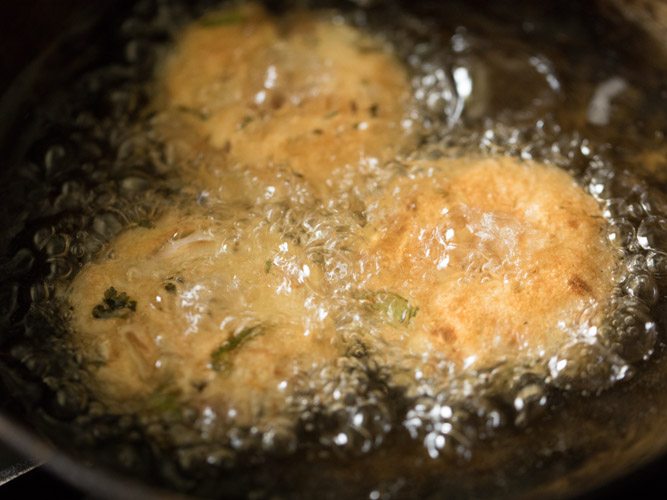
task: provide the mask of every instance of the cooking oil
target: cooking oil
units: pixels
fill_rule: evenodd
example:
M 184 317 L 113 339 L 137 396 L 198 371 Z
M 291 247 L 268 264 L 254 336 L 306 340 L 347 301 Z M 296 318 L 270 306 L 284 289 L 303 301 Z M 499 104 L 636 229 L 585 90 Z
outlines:
M 176 118 L 155 103 L 157 72 L 187 26 L 220 6 L 207 2 L 145 0 L 130 7 L 107 40 L 93 42 L 111 49 L 95 64 L 71 76 L 72 86 L 46 97 L 35 112 L 45 124 L 6 176 L 3 205 L 2 370 L 3 386 L 52 440 L 80 453 L 193 494 L 259 496 L 368 495 L 372 498 L 436 496 L 444 491 L 471 496 L 549 490 L 558 477 L 572 477 L 572 489 L 583 487 L 578 475 L 616 461 L 614 473 L 638 456 L 653 454 L 664 444 L 658 439 L 647 446 L 667 405 L 652 389 L 665 386 L 662 337 L 666 264 L 667 213 L 662 144 L 667 121 L 662 72 L 642 52 L 634 53 L 619 43 L 619 34 L 590 7 L 550 2 L 539 7 L 501 2 L 485 10 L 476 2 L 421 2 L 411 7 L 401 2 L 312 2 L 308 7 L 379 40 L 406 71 L 410 97 L 399 126 L 415 136 L 415 145 L 386 160 L 368 156 L 357 164 L 337 166 L 321 191 L 283 164 L 268 172 L 240 164 L 223 168 L 225 155 L 208 146 L 189 149 L 189 118 Z M 364 294 L 372 273 L 356 251 L 373 220 L 372 194 L 384 193 L 396 178 L 431 178 L 435 173 L 413 168 L 416 161 L 445 161 L 471 157 L 536 162 L 566 171 L 599 206 L 605 237 L 618 263 L 602 323 L 572 332 L 557 352 L 532 352 L 528 360 L 498 359 L 496 363 L 471 368 L 437 353 L 406 353 L 387 344 L 379 333 L 377 300 L 410 336 L 410 319 L 420 314 L 407 297 L 371 298 Z M 252 423 L 242 422 L 235 407 L 178 400 L 174 407 L 170 391 L 157 392 L 149 406 L 132 410 L 116 408 L 93 389 L 94 369 L 73 340 L 72 311 L 64 293 L 86 266 L 114 256 L 116 238 L 132 231 L 152 231 L 173 211 L 201 213 L 230 223 L 230 240 L 247 242 L 266 232 L 280 244 L 257 272 L 286 276 L 275 293 L 289 295 L 294 282 L 310 283 L 303 264 L 323 274 L 327 293 L 311 287 L 303 300 L 313 325 L 332 320 L 341 352 L 302 371 L 289 381 L 283 408 Z M 520 228 L 496 219 L 482 219 L 470 231 L 506 245 L 509 254 Z M 203 170 L 220 174 L 215 189 L 191 180 L 188 175 Z M 190 288 L 177 296 L 194 308 L 203 302 Z M 627 458 L 616 460 L 612 452 L 619 440 L 628 448 Z M 170 244 L 188 248 L 193 236 L 175 235 Z M 278 16 L 296 5 L 269 3 Z

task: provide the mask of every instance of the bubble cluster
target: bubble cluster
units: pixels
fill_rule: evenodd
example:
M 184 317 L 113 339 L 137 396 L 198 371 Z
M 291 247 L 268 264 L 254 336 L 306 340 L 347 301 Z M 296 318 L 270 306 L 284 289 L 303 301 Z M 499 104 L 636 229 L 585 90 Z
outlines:
M 312 435 L 320 445 L 336 454 L 350 455 L 367 453 L 381 446 L 386 436 L 391 430 L 394 419 L 391 404 L 387 399 L 387 390 L 380 373 L 367 365 L 364 360 L 352 356 L 341 358 L 335 367 L 326 368 L 311 379 L 302 381 L 303 387 L 301 395 L 297 393 L 294 398 L 294 405 L 306 435 Z

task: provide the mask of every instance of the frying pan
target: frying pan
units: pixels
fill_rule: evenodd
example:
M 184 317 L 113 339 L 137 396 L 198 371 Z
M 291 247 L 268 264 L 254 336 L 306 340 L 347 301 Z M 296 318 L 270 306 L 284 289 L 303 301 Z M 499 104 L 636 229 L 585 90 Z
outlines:
M 25 2 L 6 2 L 0 5 L 0 36 L 3 48 L 0 56 L 0 151 L 20 151 L 21 138 L 16 135 L 16 130 L 24 130 L 33 118 L 29 111 L 46 91 L 66 81 L 67 74 L 74 72 L 99 55 L 93 52 L 100 49 L 86 45 L 91 33 L 101 33 L 116 20 L 128 1 L 100 0 L 94 4 L 81 0 L 33 0 Z M 0 439 L 36 463 L 43 463 L 60 477 L 99 497 L 120 498 L 178 498 L 176 494 L 115 472 L 89 456 L 83 457 L 48 442 L 34 429 L 24 423 L 25 410 L 13 400 L 7 387 L 11 382 L 0 379 L 0 409 Z M 653 414 L 645 425 L 651 429 L 646 435 L 651 444 L 624 455 L 615 468 L 583 473 L 582 477 L 560 481 L 556 477 L 540 493 L 551 496 L 563 496 L 585 491 L 652 460 L 667 448 L 667 438 L 660 432 L 667 424 L 667 385 L 667 366 L 664 362 L 652 367 L 651 375 L 634 381 L 626 390 L 630 393 L 636 391 L 649 398 Z M 613 17 L 622 16 L 644 27 L 659 48 L 667 45 L 667 7 L 659 1 L 632 2 L 621 0 L 600 0 L 601 12 Z M 69 52 L 76 55 L 63 67 L 63 61 L 52 56 L 64 41 L 70 45 Z M 608 407 L 611 414 L 620 401 L 602 397 L 597 404 Z M 1 160 L 9 165 L 14 158 L 6 156 Z M 625 442 L 631 448 L 631 438 Z M 6 244 L 0 241 L 0 249 Z

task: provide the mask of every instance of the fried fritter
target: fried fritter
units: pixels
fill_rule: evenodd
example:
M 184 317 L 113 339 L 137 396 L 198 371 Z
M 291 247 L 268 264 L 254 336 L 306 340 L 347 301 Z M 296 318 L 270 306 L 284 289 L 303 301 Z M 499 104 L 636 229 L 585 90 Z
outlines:
M 330 321 L 319 307 L 324 289 L 323 276 L 300 249 L 266 224 L 244 218 L 245 222 L 215 219 L 203 214 L 183 215 L 172 212 L 159 219 L 152 228 L 130 228 L 116 238 L 102 256 L 85 266 L 66 291 L 66 299 L 71 306 L 70 320 L 74 340 L 91 375 L 97 395 L 113 411 L 142 411 L 163 405 L 166 396 L 176 401 L 205 404 L 224 414 L 232 412 L 240 424 L 251 424 L 261 417 L 282 411 L 294 377 L 334 357 L 337 351 Z
M 407 115 L 410 99 L 410 84 L 406 71 L 385 43 L 348 25 L 339 18 L 305 12 L 295 13 L 279 18 L 270 16 L 260 7 L 252 4 L 212 13 L 185 29 L 161 71 L 162 107 L 180 113 L 184 126 L 195 128 L 206 143 L 225 157 L 206 171 L 199 170 L 193 174 L 208 190 L 220 186 L 218 175 L 224 165 L 237 162 L 259 168 L 286 167 L 311 182 L 320 192 L 336 169 L 392 159 L 401 149 L 413 144 L 411 126 L 403 127 L 402 120 Z M 178 141 L 177 132 L 169 135 Z
M 605 221 L 595 200 L 576 184 L 573 178 L 561 169 L 537 163 L 500 158 L 423 161 L 412 165 L 415 174 L 398 178 L 368 203 L 369 225 L 365 228 L 363 261 L 369 275 L 364 284 L 365 290 L 393 294 L 396 321 L 381 329 L 381 337 L 390 344 L 415 355 L 438 353 L 464 367 L 486 367 L 506 360 L 515 363 L 538 358 L 555 351 L 573 337 L 595 335 L 613 291 L 618 255 L 605 236 Z

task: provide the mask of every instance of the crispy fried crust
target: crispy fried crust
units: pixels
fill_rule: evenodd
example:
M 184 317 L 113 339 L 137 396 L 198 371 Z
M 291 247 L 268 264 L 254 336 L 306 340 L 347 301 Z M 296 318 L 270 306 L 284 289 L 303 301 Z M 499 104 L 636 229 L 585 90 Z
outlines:
M 467 366 L 482 366 L 552 352 L 573 336 L 598 325 L 613 289 L 616 258 L 614 250 L 605 237 L 605 222 L 595 201 L 579 187 L 567 173 L 554 167 L 507 158 L 473 160 L 444 160 L 419 164 L 427 174 L 397 179 L 370 204 L 370 224 L 366 231 L 364 258 L 366 267 L 373 270 L 367 285 L 373 289 L 390 290 L 407 298 L 419 311 L 409 328 L 386 328 L 382 334 L 410 353 L 437 352 Z
M 407 112 L 410 88 L 406 71 L 384 43 L 341 22 L 309 13 L 292 14 L 284 18 L 272 18 L 257 6 L 249 5 L 237 10 L 211 14 L 209 23 L 194 24 L 186 29 L 160 72 L 162 87 L 161 108 L 185 111 L 201 136 L 217 150 L 224 153 L 227 163 L 238 162 L 264 168 L 286 166 L 310 181 L 320 190 L 336 168 L 368 161 L 391 159 L 400 149 L 411 145 L 410 132 L 400 125 Z M 217 186 L 216 177 L 204 173 L 200 180 L 211 189 Z M 214 23 L 216 16 L 229 20 L 218 25 Z
M 153 228 L 132 228 L 119 236 L 101 259 L 87 265 L 78 275 L 66 293 L 71 306 L 71 327 L 76 333 L 74 340 L 87 363 L 99 395 L 115 411 L 136 411 L 151 405 L 151 399 L 165 390 L 185 401 L 211 405 L 218 410 L 233 410 L 242 424 L 283 407 L 293 375 L 336 356 L 330 323 L 305 306 L 316 304 L 323 287 L 322 277 L 299 248 L 286 244 L 279 235 L 265 228 L 255 228 L 251 234 L 238 234 L 239 225 L 226 224 L 201 215 L 184 216 L 171 213 L 159 220 Z M 135 311 L 119 310 L 119 317 L 97 318 L 91 313 L 111 286 L 136 301 Z M 226 343 L 241 334 L 239 345 Z M 235 347 L 229 357 L 224 353 L 231 345 Z M 223 354 L 216 359 L 214 353 L 222 348 Z M 244 338 L 250 328 L 260 328 Z

